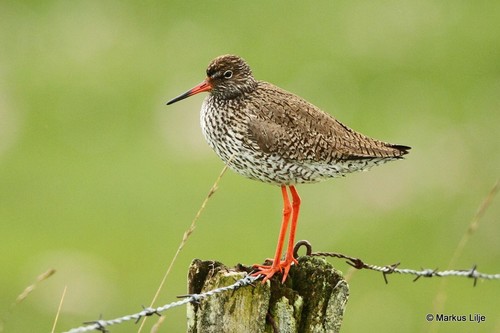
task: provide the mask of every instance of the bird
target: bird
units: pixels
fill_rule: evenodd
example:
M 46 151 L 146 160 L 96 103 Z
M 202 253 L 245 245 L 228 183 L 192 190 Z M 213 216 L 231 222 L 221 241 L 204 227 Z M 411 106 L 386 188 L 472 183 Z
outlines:
M 283 212 L 278 240 L 274 256 L 269 264 L 253 265 L 253 276 L 262 276 L 264 283 L 278 273 L 282 274 L 282 284 L 286 280 L 291 266 L 299 264 L 293 254 L 293 249 L 301 201 L 295 186 L 299 184 L 313 183 L 359 171 L 365 171 L 372 167 L 386 162 L 403 158 L 411 150 L 409 146 L 393 144 L 373 139 L 351 129 L 329 114 L 302 98 L 270 83 L 255 79 L 251 69 L 244 59 L 235 55 L 223 55 L 217 57 L 210 62 L 206 70 L 206 77 L 202 82 L 191 89 L 167 102 L 169 105 L 202 92 L 209 92 L 202 104 L 200 114 L 200 122 L 203 135 L 209 145 L 228 167 L 237 173 L 248 178 L 280 187 L 283 201 Z M 288 244 L 283 257 L 283 249 L 287 231 L 290 225 Z

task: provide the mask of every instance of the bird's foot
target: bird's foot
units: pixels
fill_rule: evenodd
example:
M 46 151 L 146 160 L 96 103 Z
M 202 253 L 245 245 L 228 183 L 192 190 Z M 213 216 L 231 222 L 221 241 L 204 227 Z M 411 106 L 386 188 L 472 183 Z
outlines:
M 263 275 L 264 277 L 262 283 L 264 283 L 271 278 L 277 273 L 283 273 L 282 282 L 283 284 L 287 277 L 292 264 L 298 264 L 298 261 L 292 256 L 287 256 L 284 260 L 277 263 L 270 258 L 265 261 L 273 263 L 270 265 L 261 265 L 257 264 L 253 265 L 253 269 L 257 271 L 253 273 L 252 272 L 251 276 L 256 276 Z

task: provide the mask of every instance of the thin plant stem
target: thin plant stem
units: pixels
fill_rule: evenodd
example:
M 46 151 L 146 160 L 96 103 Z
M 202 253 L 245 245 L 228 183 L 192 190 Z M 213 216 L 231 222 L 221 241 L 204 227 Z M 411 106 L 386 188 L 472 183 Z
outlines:
M 196 223 L 200 217 L 206 206 L 208 201 L 213 195 L 216 191 L 219 183 L 223 176 L 227 170 L 231 158 L 221 171 L 213 185 L 209 191 L 192 221 L 189 227 L 184 233 L 181 241 L 169 265 L 151 302 L 150 307 L 152 307 L 156 301 L 165 283 L 167 278 L 170 273 L 175 262 L 180 252 L 187 242 L 190 236 L 194 231 L 196 227 Z M 146 320 L 146 318 L 142 321 L 137 333 L 141 332 Z

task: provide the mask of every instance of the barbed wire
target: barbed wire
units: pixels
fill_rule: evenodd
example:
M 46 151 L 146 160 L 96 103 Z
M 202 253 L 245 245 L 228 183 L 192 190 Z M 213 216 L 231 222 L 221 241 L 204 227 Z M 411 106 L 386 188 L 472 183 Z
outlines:
M 199 303 L 202 299 L 230 290 L 236 290 L 242 287 L 255 284 L 254 283 L 263 276 L 256 276 L 247 275 L 229 286 L 222 287 L 198 294 L 191 294 L 180 296 L 185 299 L 154 308 L 148 307 L 142 311 L 131 315 L 127 315 L 119 318 L 108 320 L 104 320 L 100 319 L 96 321 L 85 322 L 86 326 L 77 327 L 63 333 L 76 333 L 87 332 L 95 330 L 103 332 L 109 332 L 106 327 L 122 323 L 128 321 L 135 320 L 136 324 L 141 318 L 159 314 L 172 308 L 187 304 L 188 303 Z
M 340 253 L 330 252 L 312 252 L 311 244 L 307 241 L 303 240 L 296 243 L 294 247 L 294 256 L 298 258 L 298 251 L 300 247 L 305 246 L 306 248 L 306 255 L 310 256 L 331 257 L 347 259 L 346 263 L 357 269 L 366 269 L 381 272 L 387 285 L 388 281 L 386 275 L 395 273 L 400 274 L 407 274 L 416 276 L 413 281 L 416 281 L 422 277 L 439 277 L 454 276 L 465 277 L 474 279 L 474 286 L 476 286 L 478 279 L 488 279 L 486 280 L 500 279 L 500 274 L 487 274 L 477 271 L 477 265 L 475 265 L 471 268 L 466 270 L 452 270 L 438 271 L 438 269 L 423 269 L 419 270 L 409 269 L 403 269 L 397 268 L 400 264 L 399 262 L 391 265 L 382 266 L 367 264 L 358 258 L 345 255 Z
M 453 276 L 473 278 L 475 287 L 478 279 L 495 280 L 500 280 L 500 274 L 489 274 L 478 272 L 475 264 L 471 269 L 463 270 L 451 270 L 439 271 L 436 269 L 423 269 L 419 270 L 398 268 L 400 263 L 383 266 L 368 264 L 358 258 L 345 255 L 340 253 L 330 252 L 312 252 L 312 245 L 307 241 L 300 241 L 295 244 L 294 251 L 294 256 L 298 259 L 298 251 L 302 246 L 306 247 L 306 255 L 310 256 L 331 257 L 335 258 L 346 259 L 346 263 L 357 269 L 366 269 L 381 272 L 386 283 L 388 284 L 387 275 L 397 273 L 417 276 L 413 281 L 416 281 L 422 277 L 442 277 Z M 211 296 L 231 290 L 234 291 L 242 287 L 252 285 L 257 281 L 262 278 L 262 275 L 256 276 L 247 275 L 228 286 L 217 288 L 203 293 L 178 296 L 185 299 L 167 304 L 156 308 L 148 307 L 137 313 L 120 317 L 115 319 L 105 320 L 100 319 L 95 321 L 85 322 L 85 326 L 74 328 L 63 333 L 79 333 L 92 331 L 109 332 L 106 328 L 110 326 L 134 320 L 136 323 L 142 318 L 156 315 L 160 316 L 162 312 L 166 311 L 172 308 L 184 305 L 188 303 L 198 303 L 202 300 Z

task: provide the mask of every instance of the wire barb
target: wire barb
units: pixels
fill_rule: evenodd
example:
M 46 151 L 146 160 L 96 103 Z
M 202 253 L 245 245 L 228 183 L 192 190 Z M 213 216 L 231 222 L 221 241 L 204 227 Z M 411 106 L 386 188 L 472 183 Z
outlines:
M 93 330 L 95 330 L 99 331 L 103 333 L 107 333 L 109 332 L 105 327 L 105 321 L 102 320 L 102 315 L 101 315 L 99 320 L 95 321 L 84 322 L 84 324 L 88 325 L 90 324 L 89 328 L 90 327 L 93 327 Z
M 136 324 L 144 317 L 148 317 L 154 315 L 162 316 L 161 315 L 156 309 L 155 309 L 151 307 L 145 307 L 143 304 L 143 311 L 140 312 L 139 315 L 136 320 L 135 323 Z

